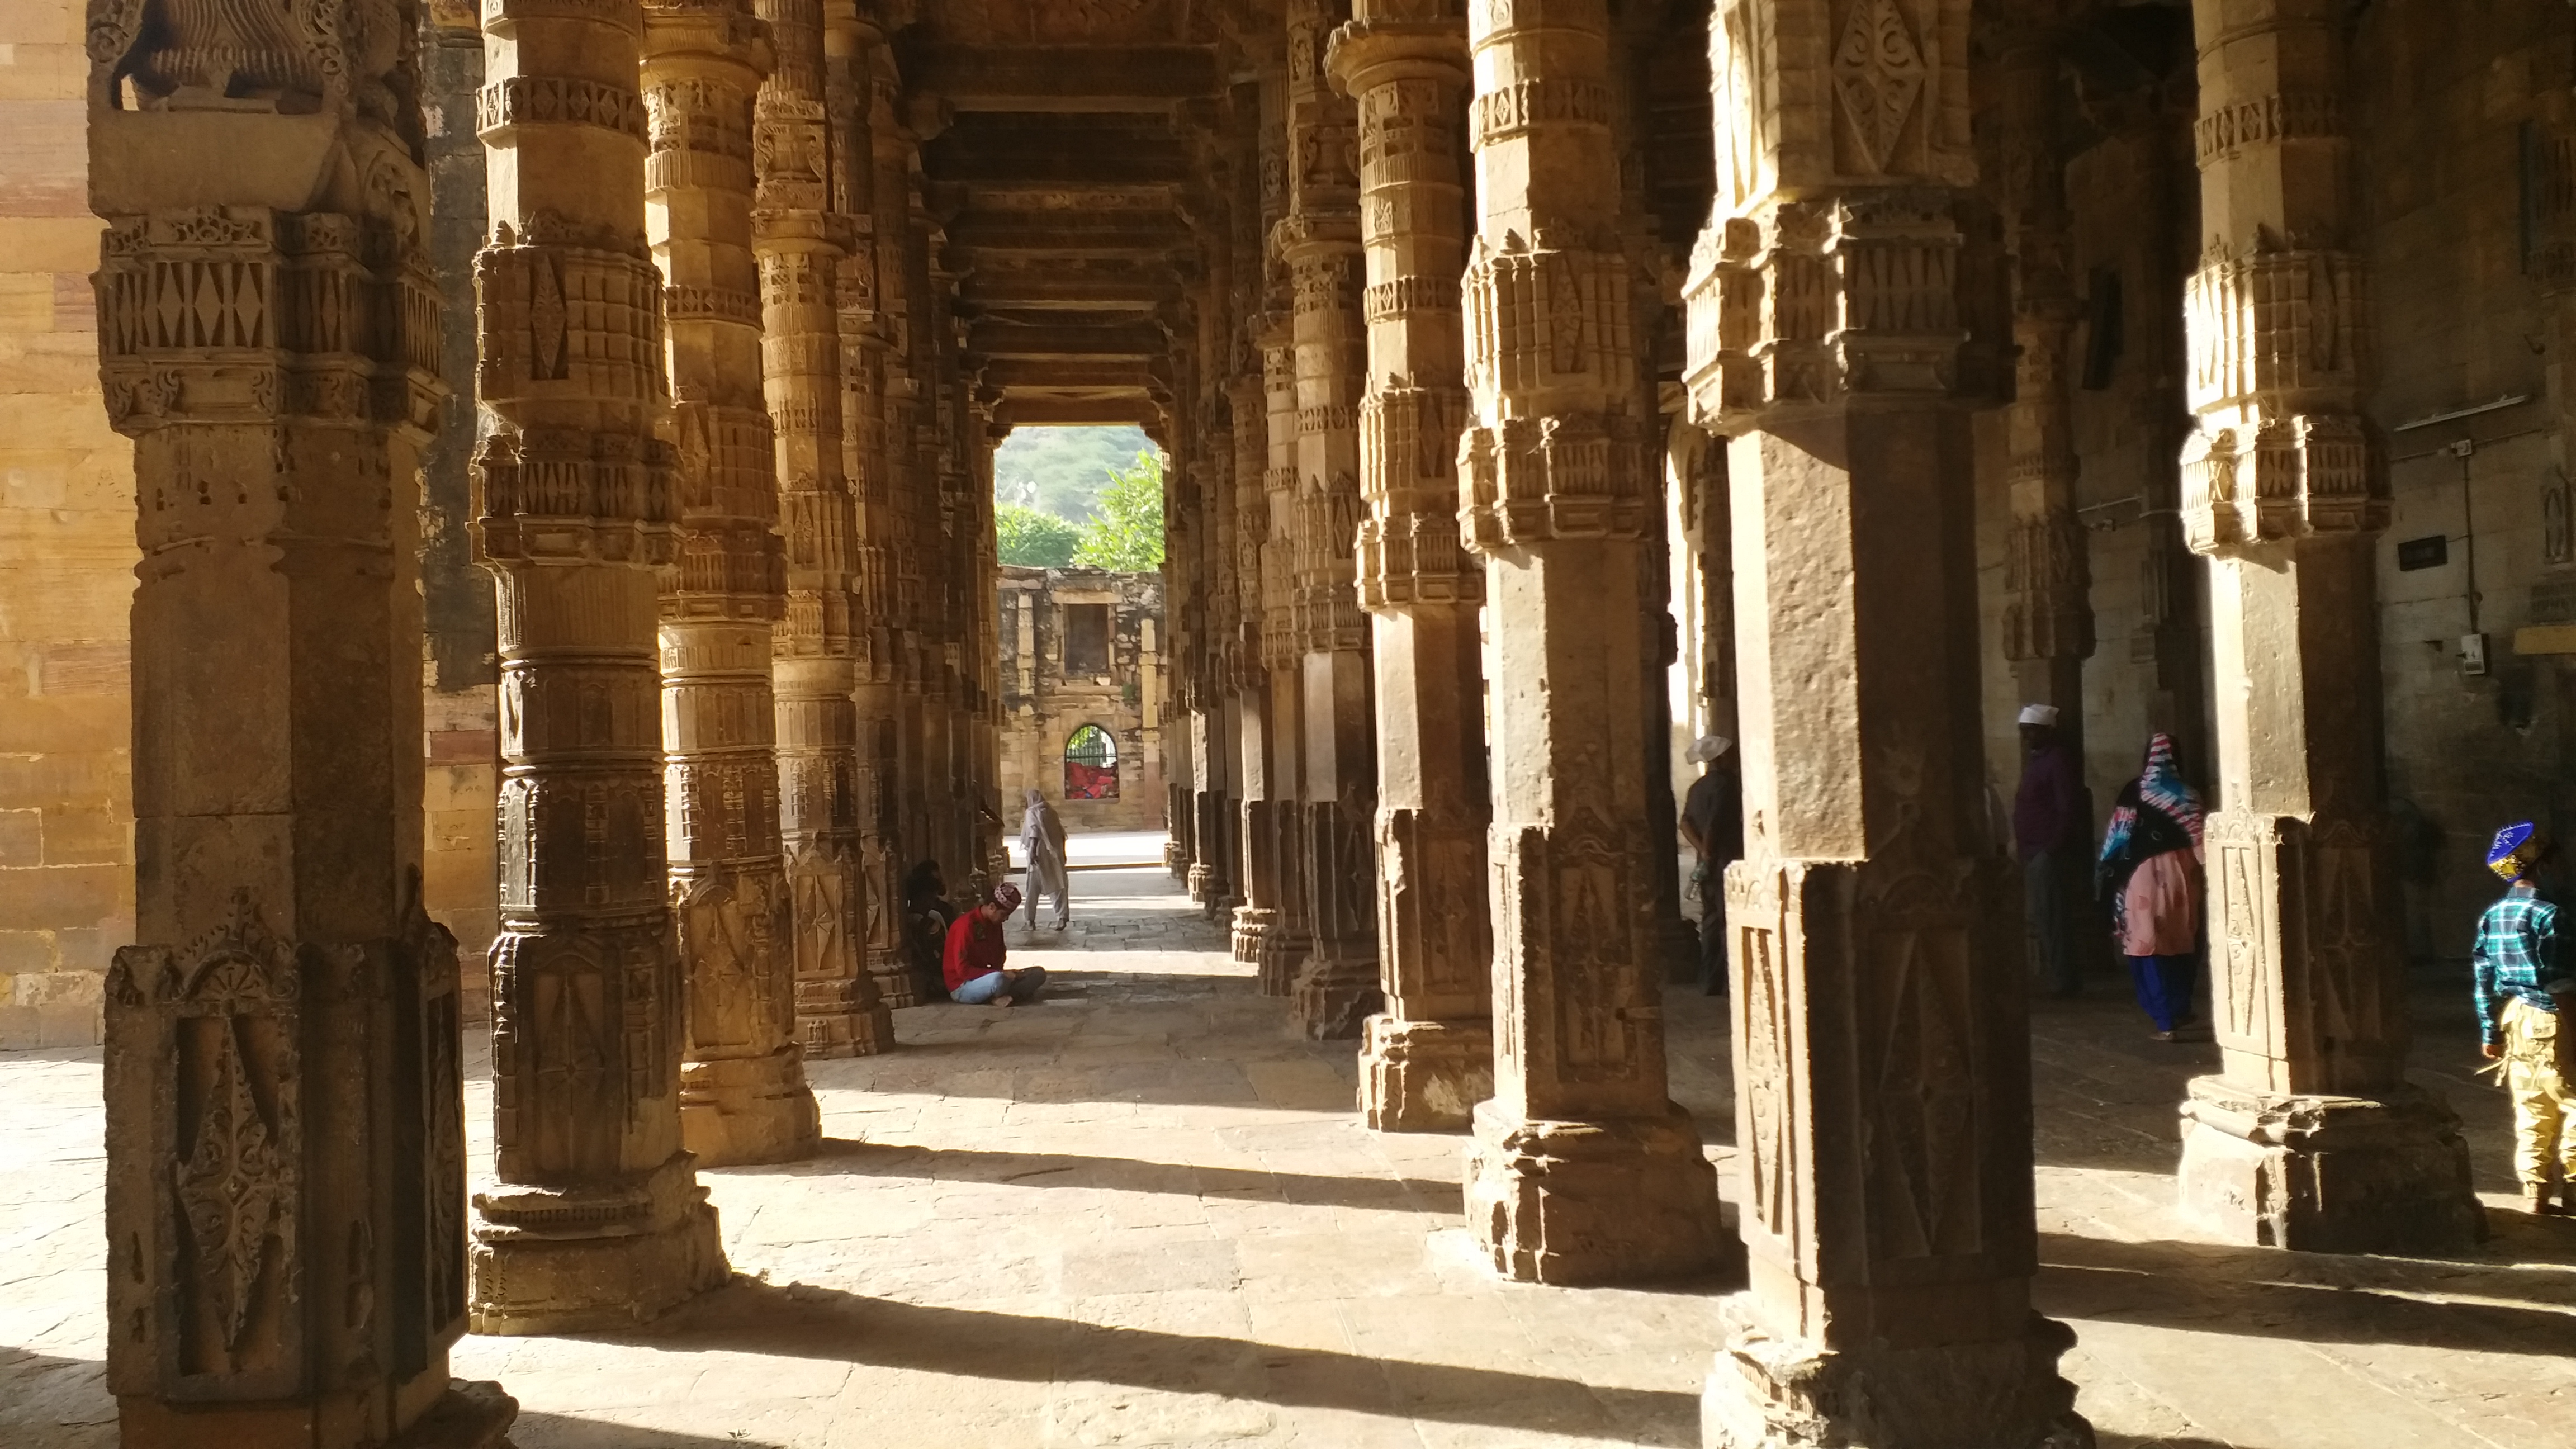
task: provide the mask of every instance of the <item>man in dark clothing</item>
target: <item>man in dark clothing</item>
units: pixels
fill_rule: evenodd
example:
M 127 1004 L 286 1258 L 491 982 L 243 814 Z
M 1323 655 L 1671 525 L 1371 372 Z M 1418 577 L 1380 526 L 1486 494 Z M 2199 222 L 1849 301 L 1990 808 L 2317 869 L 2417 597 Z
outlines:
M 2058 996 L 2071 998 L 2081 993 L 2081 970 L 2073 935 L 2071 876 L 2074 862 L 2087 854 L 2090 832 L 2078 763 L 2057 732 L 2058 709 L 2033 703 L 2021 711 L 2018 724 L 2027 757 L 2014 804 L 2013 829 L 2024 872 L 2029 923 L 2037 940 L 2041 966 Z
M 1700 983 L 1703 994 L 1722 994 L 1726 986 L 1723 875 L 1724 867 L 1741 857 L 1743 846 L 1742 787 L 1729 739 L 1709 734 L 1693 743 L 1687 758 L 1704 766 L 1704 774 L 1689 787 L 1681 813 L 1680 831 L 1697 856 L 1691 883 L 1702 906 L 1699 927 Z

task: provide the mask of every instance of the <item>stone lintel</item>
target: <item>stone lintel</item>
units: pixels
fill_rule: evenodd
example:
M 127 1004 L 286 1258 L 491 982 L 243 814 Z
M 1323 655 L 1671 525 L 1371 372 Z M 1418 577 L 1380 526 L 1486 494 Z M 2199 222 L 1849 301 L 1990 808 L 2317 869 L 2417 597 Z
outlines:
M 2437 1255 L 2473 1248 L 2486 1237 L 2484 1213 L 2472 1190 L 2469 1158 L 2458 1117 L 2438 1094 L 2408 1083 L 2375 1097 L 2297 1095 L 2248 1090 L 2218 1076 L 2194 1078 L 2182 1110 L 2181 1205 L 2186 1212 L 2241 1242 L 2303 1251 Z
M 1169 44 L 1127 44 L 1041 47 L 933 44 L 907 56 L 904 68 L 907 86 L 917 92 L 934 94 L 959 112 L 1064 113 L 1166 113 L 1183 102 L 1223 95 L 1227 79 L 1213 47 Z

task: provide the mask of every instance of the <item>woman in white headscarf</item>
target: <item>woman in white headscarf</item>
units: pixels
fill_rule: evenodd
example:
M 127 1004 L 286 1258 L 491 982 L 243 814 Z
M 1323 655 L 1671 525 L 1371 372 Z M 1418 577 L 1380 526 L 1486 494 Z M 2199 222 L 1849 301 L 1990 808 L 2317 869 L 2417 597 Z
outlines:
M 1028 862 L 1026 900 L 1031 929 L 1035 929 L 1041 895 L 1052 895 L 1055 902 L 1054 929 L 1065 930 L 1069 919 L 1069 873 L 1066 857 L 1066 830 L 1059 816 L 1037 787 L 1026 789 L 1021 841 Z

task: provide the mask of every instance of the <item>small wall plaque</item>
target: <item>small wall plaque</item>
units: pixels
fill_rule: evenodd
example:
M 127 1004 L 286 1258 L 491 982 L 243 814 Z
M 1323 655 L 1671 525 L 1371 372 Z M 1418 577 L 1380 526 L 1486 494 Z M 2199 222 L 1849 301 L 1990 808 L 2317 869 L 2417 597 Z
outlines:
M 2397 546 L 2398 568 L 2402 571 L 2412 571 L 2443 566 L 2447 561 L 2447 536 L 2433 535 L 2399 542 Z

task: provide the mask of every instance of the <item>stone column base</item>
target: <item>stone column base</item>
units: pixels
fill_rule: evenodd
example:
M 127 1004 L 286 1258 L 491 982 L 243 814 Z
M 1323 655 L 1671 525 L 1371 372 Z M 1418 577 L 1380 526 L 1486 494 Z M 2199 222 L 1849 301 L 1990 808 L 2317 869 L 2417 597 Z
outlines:
M 120 1396 L 117 1443 L 124 1449 L 320 1449 L 335 1445 L 381 1449 L 512 1449 L 508 1434 L 520 1406 L 496 1382 L 449 1380 L 447 1388 L 412 1424 L 389 1440 L 379 1442 L 363 1429 L 372 1416 L 364 1404 L 323 1399 L 182 1404 L 143 1395 Z
M 1311 950 L 1311 940 L 1307 937 L 1275 922 L 1261 938 L 1260 948 L 1262 953 L 1257 963 L 1259 992 L 1263 995 L 1285 997 L 1293 994 L 1298 973 Z
M 764 1056 L 683 1062 L 681 1072 L 681 1141 L 704 1168 L 797 1160 L 812 1155 L 820 1144 L 819 1108 L 803 1076 L 801 1053 L 792 1045 Z
M 1469 1129 L 1476 1104 L 1494 1095 L 1493 1037 L 1488 1022 L 1409 1021 L 1385 1013 L 1367 1019 L 1361 1056 L 1360 1107 L 1371 1130 L 1401 1132 L 1459 1132 Z
M 1379 965 L 1373 953 L 1364 957 L 1318 954 L 1310 955 L 1297 975 L 1292 994 L 1291 1020 L 1298 1033 L 1309 1040 L 1343 1040 L 1359 1038 L 1370 1016 L 1385 1005 L 1379 981 Z
M 725 1283 L 729 1277 L 714 1210 L 694 1176 L 694 1158 L 683 1150 L 650 1174 L 556 1188 L 518 1186 L 474 1196 L 470 1331 L 500 1336 L 614 1331 L 650 1321 L 669 1309 Z
M 907 964 L 883 968 L 871 966 L 871 974 L 878 988 L 880 1006 L 888 1011 L 912 1007 L 946 999 L 944 989 L 925 994 L 924 975 Z M 887 1040 L 891 1040 L 890 1023 Z
M 1706 1380 L 1702 1401 L 1702 1449 L 2093 1449 L 2092 1427 L 2074 1411 L 2075 1387 L 2057 1373 L 2057 1361 L 2075 1337 L 2063 1324 L 2034 1314 L 2024 1337 L 1994 1342 L 1910 1348 L 1826 1349 L 1798 1341 L 1771 1338 L 1752 1325 L 1747 1295 L 1737 1294 L 1723 1306 L 1730 1336 Z
M 822 980 L 799 983 L 797 990 L 797 1034 L 805 1060 L 826 1060 L 876 1055 L 895 1045 L 889 1008 L 881 998 L 859 1006 L 863 992 L 859 983 L 843 980 Z
M 1579 1286 L 1681 1276 L 1741 1265 L 1741 1246 L 1721 1225 L 1714 1173 L 1691 1118 L 1668 1103 L 1665 1116 L 1584 1121 L 1521 1120 L 1490 1099 L 1477 1105 L 1466 1167 L 1465 1202 L 1468 1226 L 1491 1253 L 1497 1272 L 1520 1281 Z
M 2212 1075 L 2193 1079 L 2183 1106 L 2180 1188 L 2183 1211 L 2245 1243 L 2314 1252 L 2432 1254 L 2472 1248 L 2487 1236 L 2484 1214 L 2471 1186 L 2470 1161 L 2457 1116 L 2436 1093 L 2408 1084 L 2380 1098 L 2280 1094 L 2244 1089 Z
M 1237 909 L 1232 915 L 1230 937 L 1231 959 L 1240 964 L 1258 965 L 1262 958 L 1264 937 L 1275 927 L 1277 911 L 1267 908 L 1256 908 L 1246 906 Z
M 1211 891 L 1218 886 L 1214 870 L 1204 863 L 1194 863 L 1188 867 L 1186 874 L 1186 890 L 1191 899 L 1204 905 L 1209 902 Z

